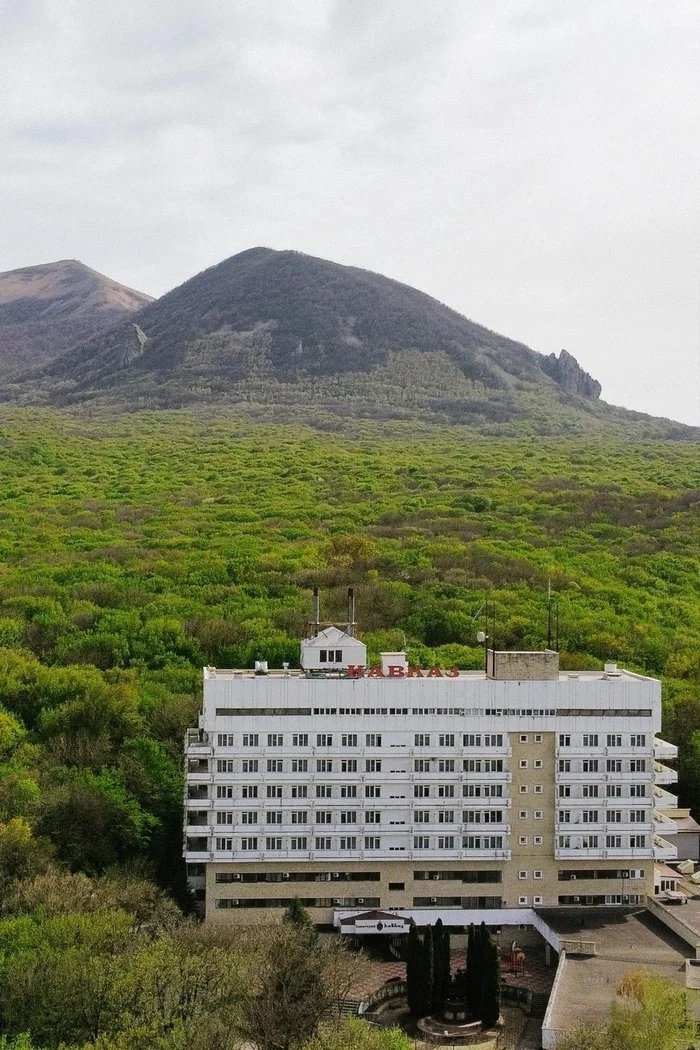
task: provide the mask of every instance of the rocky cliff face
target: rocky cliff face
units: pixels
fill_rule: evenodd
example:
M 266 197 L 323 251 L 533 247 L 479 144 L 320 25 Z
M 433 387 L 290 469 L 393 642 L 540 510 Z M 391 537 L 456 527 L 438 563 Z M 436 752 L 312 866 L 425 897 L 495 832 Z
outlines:
M 566 350 L 562 349 L 558 357 L 554 352 L 544 358 L 542 366 L 547 373 L 564 391 L 588 398 L 595 399 L 599 398 L 602 389 L 601 384 L 584 371 L 573 356 L 569 354 Z

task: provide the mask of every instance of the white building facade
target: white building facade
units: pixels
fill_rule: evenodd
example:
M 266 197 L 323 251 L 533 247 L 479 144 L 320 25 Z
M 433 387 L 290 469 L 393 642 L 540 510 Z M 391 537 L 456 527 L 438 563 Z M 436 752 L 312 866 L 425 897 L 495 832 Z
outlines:
M 660 682 L 609 666 L 600 672 L 560 673 L 558 653 L 488 653 L 486 672 L 409 668 L 404 653 L 383 654 L 381 667 L 367 668 L 365 646 L 352 635 L 330 626 L 302 642 L 302 670 L 204 670 L 204 704 L 198 728 L 187 733 L 185 855 L 190 883 L 208 919 L 260 922 L 278 917 L 299 896 L 317 925 L 337 925 L 354 913 L 376 909 L 457 926 L 473 921 L 503 922 L 527 908 L 640 904 L 653 889 L 653 861 L 674 859 L 675 798 L 668 789 L 677 776 L 663 761 L 675 758 L 676 748 L 657 739 L 661 718 Z

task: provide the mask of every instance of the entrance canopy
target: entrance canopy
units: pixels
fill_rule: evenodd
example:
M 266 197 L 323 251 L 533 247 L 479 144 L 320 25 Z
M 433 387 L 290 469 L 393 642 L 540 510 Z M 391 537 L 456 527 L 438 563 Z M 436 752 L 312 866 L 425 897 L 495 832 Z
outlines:
M 353 914 L 344 914 L 339 916 L 340 928 L 341 933 L 352 935 L 383 934 L 395 935 L 408 932 L 409 926 L 409 920 L 400 915 L 379 910 L 370 910 Z

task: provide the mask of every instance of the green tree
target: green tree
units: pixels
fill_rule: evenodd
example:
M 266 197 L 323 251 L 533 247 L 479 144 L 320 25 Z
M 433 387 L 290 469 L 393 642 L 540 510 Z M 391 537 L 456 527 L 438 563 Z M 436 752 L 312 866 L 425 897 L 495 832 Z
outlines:
M 305 1044 L 304 1050 L 412 1050 L 412 1043 L 399 1028 L 376 1028 L 355 1017 L 348 1017 L 343 1024 L 323 1033 Z
M 468 1010 L 473 1017 L 479 1017 L 482 962 L 480 930 L 471 923 L 468 930 L 468 936 L 465 981 L 465 993 Z
M 482 977 L 481 981 L 479 1015 L 485 1027 L 489 1028 L 496 1024 L 500 1015 L 501 985 L 500 963 L 497 945 L 488 936 L 483 946 Z
M 284 913 L 283 920 L 291 925 L 300 932 L 308 936 L 309 940 L 313 942 L 317 941 L 318 935 L 313 923 L 307 911 L 304 907 L 299 897 L 295 897 Z
M 423 964 L 423 947 L 419 932 L 415 923 L 410 921 L 406 952 L 406 966 L 407 1002 L 411 1015 L 417 1018 L 421 1016 L 420 1012 L 423 1004 L 423 996 L 421 985 L 423 978 L 422 970 Z

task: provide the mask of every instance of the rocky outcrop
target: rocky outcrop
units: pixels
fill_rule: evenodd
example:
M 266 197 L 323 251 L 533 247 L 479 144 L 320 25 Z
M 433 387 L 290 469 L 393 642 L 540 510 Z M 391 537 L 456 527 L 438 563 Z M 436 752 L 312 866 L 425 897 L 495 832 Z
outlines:
M 584 371 L 573 356 L 569 354 L 566 350 L 562 349 L 558 357 L 554 352 L 544 358 L 542 366 L 545 371 L 564 391 L 595 400 L 599 397 L 602 389 L 601 384 Z

